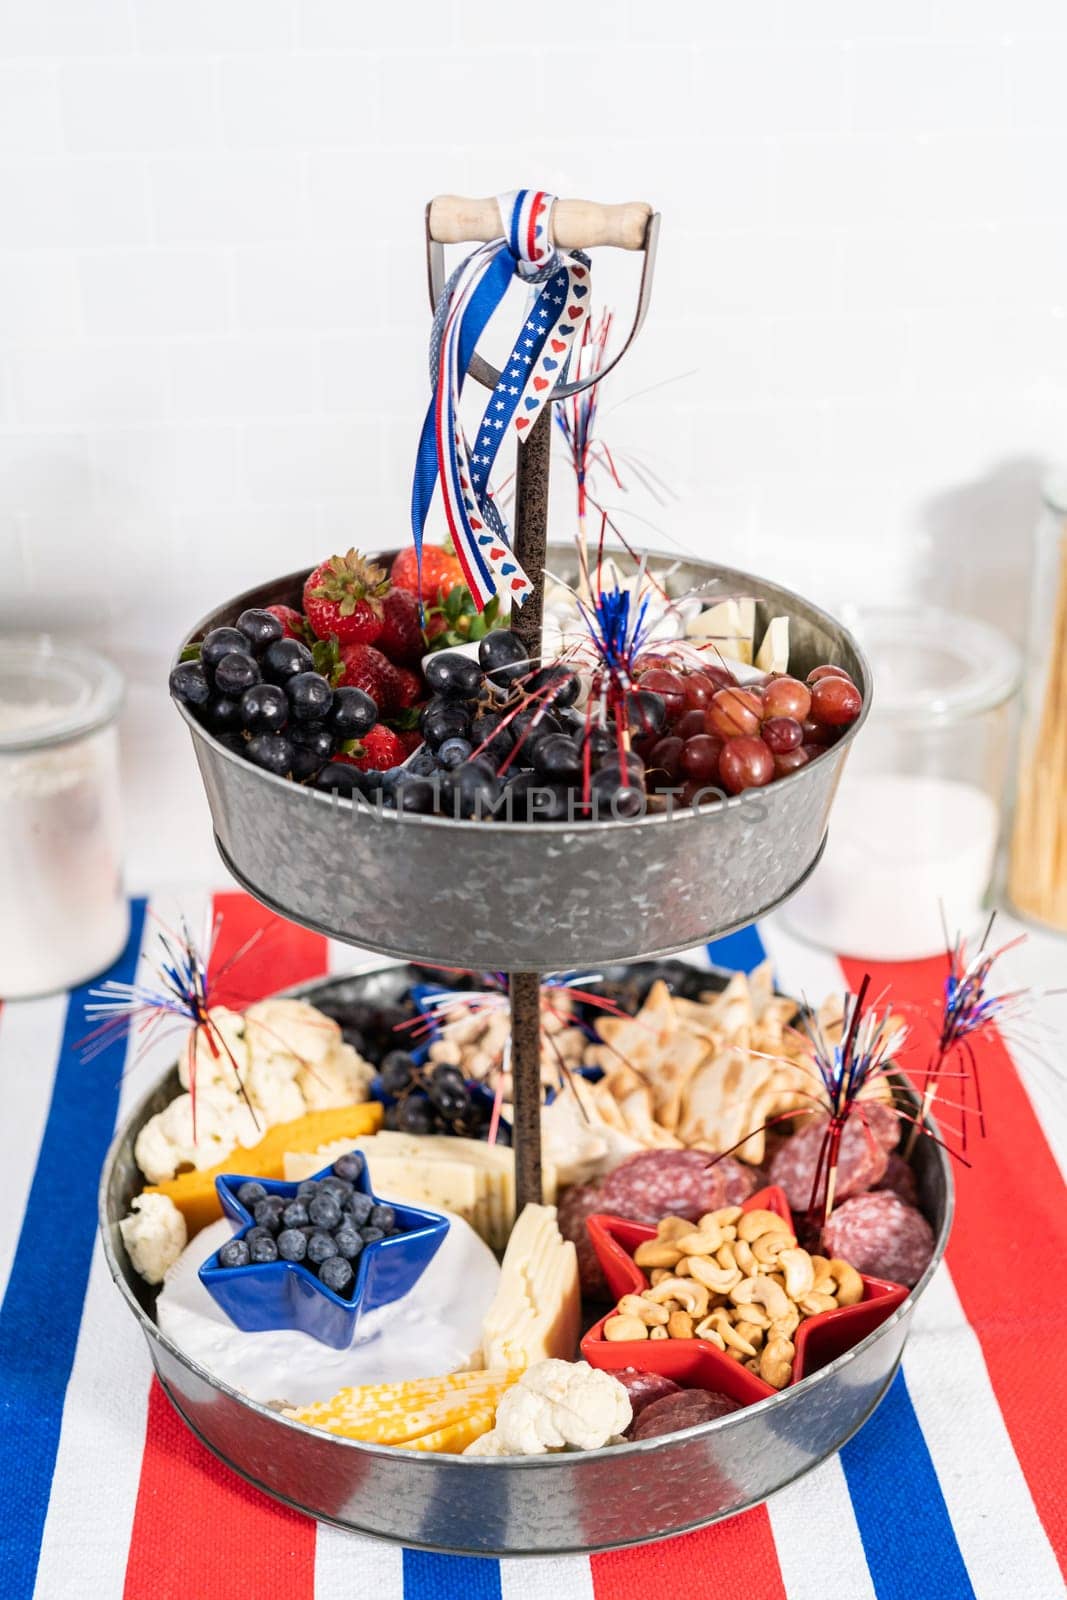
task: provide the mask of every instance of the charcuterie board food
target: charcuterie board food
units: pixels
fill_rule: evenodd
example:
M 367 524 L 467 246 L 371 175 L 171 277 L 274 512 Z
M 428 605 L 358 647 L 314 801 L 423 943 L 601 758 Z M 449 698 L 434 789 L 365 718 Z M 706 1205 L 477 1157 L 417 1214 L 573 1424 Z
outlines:
M 543 1012 L 555 1035 L 575 1029 L 583 1048 L 546 1077 L 543 1106 L 549 1203 L 516 1208 L 512 1151 L 482 1138 L 383 1129 L 380 1068 L 417 1027 L 431 992 L 447 998 L 431 1008 L 432 1036 L 456 1073 L 500 1007 L 473 974 L 432 985 L 429 972 L 394 966 L 219 1016 L 243 1084 L 206 1072 L 194 1095 L 202 1148 L 186 1126 L 170 1148 L 162 1140 L 190 1112 L 189 1064 L 203 1040 L 194 1032 L 177 1068 L 125 1130 L 104 1183 L 105 1233 L 116 1273 L 135 1291 L 154 1352 L 279 1429 L 276 1451 L 299 1462 L 307 1435 L 378 1452 L 479 1460 L 479 1470 L 505 1476 L 510 1462 L 610 1456 L 621 1464 L 630 1445 L 668 1451 L 676 1434 L 697 1432 L 714 1454 L 720 1430 L 750 1423 L 762 1437 L 761 1411 L 834 1376 L 835 1367 L 877 1349 L 880 1336 L 899 1349 L 899 1320 L 943 1243 L 946 1175 L 923 1140 L 914 1167 L 895 1150 L 901 1125 L 886 1098 L 870 1100 L 872 1136 L 842 1150 L 841 1199 L 817 1241 L 803 1200 L 792 1210 L 782 1178 L 801 1194 L 811 1138 L 800 1117 L 729 1155 L 716 1151 L 711 1101 L 699 1085 L 713 1058 L 752 1083 L 747 1115 L 761 1098 L 798 1110 L 805 1041 L 797 1003 L 772 991 L 765 971 L 731 979 L 667 961 L 544 985 Z M 294 1118 L 282 1085 L 316 1080 L 306 1048 L 326 1067 L 315 1093 L 333 1103 Z M 720 1095 L 719 1137 L 735 1138 L 731 1096 Z M 482 1085 L 507 1090 L 506 1045 Z M 394 1249 L 403 1270 L 375 1280 L 368 1269 Z M 776 1038 L 779 1077 L 770 1082 L 762 1057 Z M 423 1240 L 421 1255 L 403 1267 L 405 1241 Z M 231 1426 L 228 1458 L 247 1471 Z M 773 1472 L 793 1471 L 789 1449 Z M 699 1130 L 685 1106 L 703 1108 Z

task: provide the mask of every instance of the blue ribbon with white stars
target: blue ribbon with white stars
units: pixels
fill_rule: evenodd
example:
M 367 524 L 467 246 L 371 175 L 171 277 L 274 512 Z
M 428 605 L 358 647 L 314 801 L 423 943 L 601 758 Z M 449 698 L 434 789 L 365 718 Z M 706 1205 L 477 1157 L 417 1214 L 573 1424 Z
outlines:
M 436 310 L 429 354 L 433 395 L 419 442 L 412 493 L 413 538 L 420 561 L 424 529 L 434 488 L 440 486 L 448 531 L 478 611 L 499 593 L 507 609 L 522 606 L 533 586 L 517 562 L 489 481 L 502 441 L 511 432 L 521 442 L 563 378 L 589 309 L 589 261 L 581 252 L 563 253 L 552 247 L 550 224 L 553 197 L 541 191 L 519 191 L 499 197 L 503 237 L 480 247 L 451 275 Z M 530 285 L 530 299 L 510 354 L 470 444 L 458 415 L 463 387 L 476 344 L 516 278 Z

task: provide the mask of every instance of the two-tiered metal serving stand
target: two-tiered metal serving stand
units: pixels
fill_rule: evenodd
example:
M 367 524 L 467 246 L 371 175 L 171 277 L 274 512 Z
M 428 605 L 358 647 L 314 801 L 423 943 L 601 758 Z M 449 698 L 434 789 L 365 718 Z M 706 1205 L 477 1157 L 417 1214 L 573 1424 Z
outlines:
M 773 785 L 697 811 L 586 823 L 484 823 L 370 810 L 267 774 L 227 750 L 184 710 L 207 792 L 218 846 L 229 871 L 252 895 L 291 920 L 401 961 L 510 974 L 514 1131 L 518 1203 L 540 1199 L 540 982 L 545 972 L 633 961 L 704 943 L 766 914 L 799 887 L 819 859 L 836 786 L 858 722 L 823 756 Z M 140 1185 L 132 1148 L 140 1127 L 176 1090 L 172 1076 L 135 1110 L 111 1152 L 101 1191 L 102 1224 L 112 1273 L 142 1323 L 161 1382 L 186 1422 L 224 1460 L 268 1493 L 340 1525 L 415 1545 L 480 1553 L 529 1553 L 609 1547 L 673 1533 L 734 1513 L 790 1481 L 839 1447 L 877 1404 L 895 1369 L 916 1299 L 927 1279 L 874 1335 L 806 1381 L 736 1415 L 667 1438 L 595 1452 L 512 1459 L 433 1457 L 336 1438 L 295 1424 L 212 1378 L 159 1333 L 148 1294 L 126 1259 L 116 1227 Z M 757 628 L 775 615 L 789 615 L 791 669 L 802 674 L 822 660 L 844 665 L 870 702 L 869 668 L 852 639 L 833 619 L 795 594 L 751 575 L 702 561 L 663 557 L 679 593 L 699 585 L 756 599 Z M 574 547 L 546 548 L 551 409 L 546 406 L 517 454 L 515 552 L 536 586 L 515 623 L 535 657 L 540 654 L 544 568 L 576 575 Z M 610 207 L 560 200 L 553 215 L 555 239 L 564 248 L 610 245 L 644 253 L 637 307 L 621 355 L 645 319 L 660 219 L 644 204 Z M 428 269 L 433 302 L 444 284 L 443 245 L 492 238 L 500 231 L 495 202 L 441 197 L 427 208 Z M 939 1259 L 951 1215 L 951 1180 L 940 1149 L 923 1140 L 916 1161 L 924 1203 L 937 1224 Z M 202 620 L 189 639 L 235 619 L 246 606 L 301 603 L 302 570 L 240 594 Z M 379 965 L 344 982 L 366 995 L 399 994 L 408 978 L 405 967 Z M 470 376 L 492 387 L 500 376 L 477 355 Z M 567 384 L 557 397 L 579 391 L 589 378 Z

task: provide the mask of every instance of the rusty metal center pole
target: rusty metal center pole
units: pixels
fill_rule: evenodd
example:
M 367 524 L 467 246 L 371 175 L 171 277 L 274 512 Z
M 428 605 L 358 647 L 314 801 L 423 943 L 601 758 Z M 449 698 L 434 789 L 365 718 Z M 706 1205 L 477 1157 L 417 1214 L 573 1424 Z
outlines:
M 509 977 L 511 1017 L 515 1165 L 517 1206 L 542 1202 L 541 1135 L 541 1058 L 540 972 L 510 972 Z M 552 409 L 551 401 L 542 410 L 527 438 L 518 448 L 516 474 L 515 550 L 519 562 L 533 583 L 533 590 L 511 624 L 533 658 L 540 657 L 547 532 Z

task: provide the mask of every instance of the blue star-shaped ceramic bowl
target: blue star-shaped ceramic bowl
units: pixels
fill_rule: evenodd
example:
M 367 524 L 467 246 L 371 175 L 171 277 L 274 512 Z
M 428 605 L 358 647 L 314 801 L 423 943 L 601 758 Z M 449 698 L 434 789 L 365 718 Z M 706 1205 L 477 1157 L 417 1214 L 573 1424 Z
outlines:
M 447 1218 L 422 1209 L 391 1203 L 399 1233 L 367 1244 L 357 1259 L 355 1284 L 346 1297 L 331 1290 L 305 1265 L 281 1260 L 228 1268 L 219 1264 L 217 1251 L 199 1269 L 199 1279 L 225 1313 L 242 1331 L 298 1330 L 333 1348 L 345 1349 L 353 1342 L 362 1313 L 397 1301 L 412 1289 L 441 1245 L 449 1226 Z M 255 1220 L 236 1193 L 246 1181 L 259 1182 L 268 1193 L 296 1199 L 298 1183 L 223 1174 L 214 1180 L 222 1209 L 238 1226 L 234 1237 L 243 1237 Z M 361 1174 L 355 1186 L 378 1204 L 371 1190 L 366 1162 L 361 1156 Z M 330 1165 L 315 1175 L 316 1181 L 331 1175 Z

